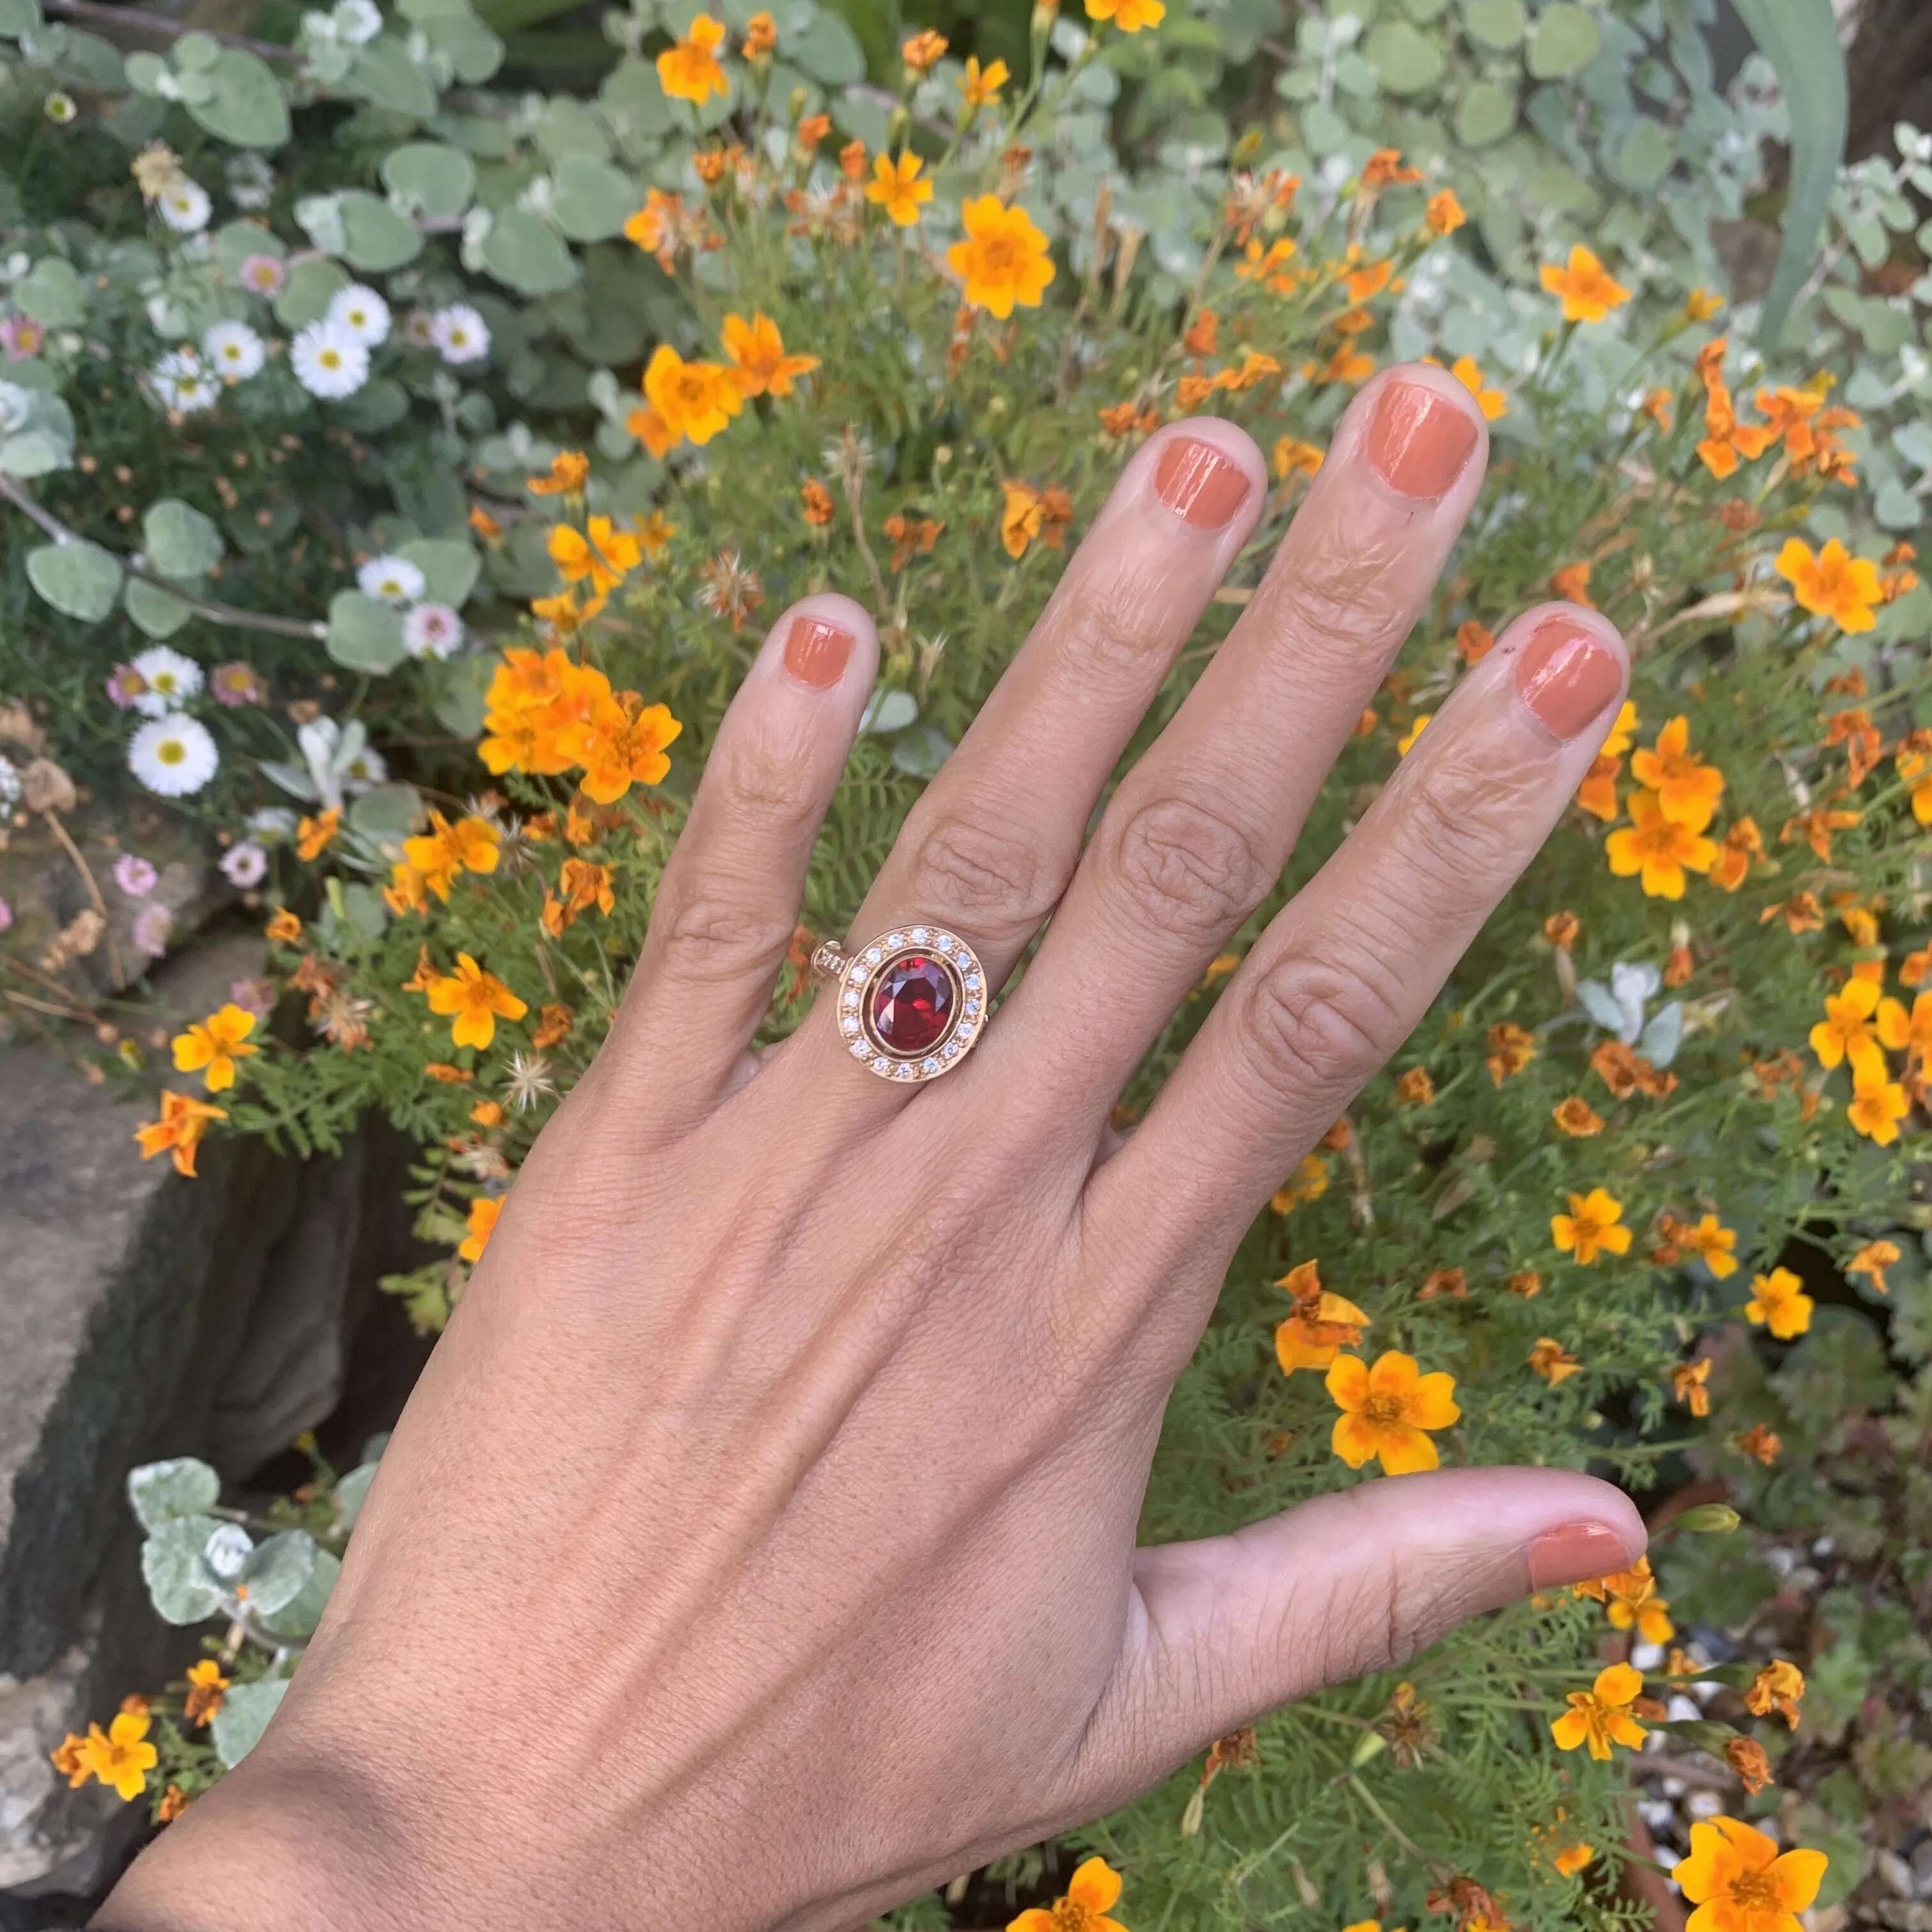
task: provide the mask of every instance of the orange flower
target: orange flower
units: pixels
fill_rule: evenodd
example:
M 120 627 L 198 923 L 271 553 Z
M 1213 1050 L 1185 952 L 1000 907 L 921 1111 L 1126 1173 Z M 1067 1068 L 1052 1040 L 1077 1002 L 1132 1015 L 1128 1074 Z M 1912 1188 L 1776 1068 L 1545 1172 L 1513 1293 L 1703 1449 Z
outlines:
M 1741 1453 L 1751 1456 L 1768 1468 L 1774 1465 L 1782 1450 L 1781 1438 L 1761 1423 L 1753 1426 L 1736 1440 L 1734 1446 Z
M 454 974 L 435 977 L 425 988 L 430 1010 L 440 1016 L 453 1017 L 452 1037 L 454 1046 L 487 1048 L 494 1040 L 496 1016 L 512 1022 L 521 1019 L 528 1010 L 526 1005 L 500 980 L 481 968 L 471 955 L 460 952 Z
M 1745 1694 L 1746 1707 L 1755 1715 L 1768 1717 L 1774 1712 L 1785 1718 L 1789 1730 L 1796 1730 L 1799 1718 L 1799 1704 L 1805 1690 L 1805 1678 L 1799 1667 L 1789 1661 L 1775 1659 L 1760 1669 Z
M 896 162 L 883 152 L 874 158 L 874 177 L 864 190 L 867 200 L 884 208 L 894 224 L 903 228 L 916 225 L 921 218 L 921 207 L 932 200 L 934 190 L 931 182 L 920 178 L 924 164 L 921 158 L 908 148 L 902 152 Z
M 928 29 L 916 33 L 904 41 L 901 52 L 906 66 L 916 74 L 929 70 L 946 52 L 950 42 L 935 31 Z
M 548 541 L 548 554 L 562 576 L 572 585 L 589 580 L 592 596 L 601 599 L 642 562 L 642 548 L 634 535 L 617 530 L 609 517 L 598 515 L 589 518 L 586 533 L 565 524 L 552 527 Z
M 314 860 L 337 836 L 342 814 L 339 808 L 328 808 L 314 817 L 302 816 L 297 826 L 297 856 L 305 862 Z
M 1640 1090 L 1651 1097 L 1661 1097 L 1675 1089 L 1676 1076 L 1668 1072 L 1659 1074 L 1648 1060 L 1618 1040 L 1606 1040 L 1594 1049 L 1589 1059 L 1592 1066 L 1617 1100 L 1627 1100 Z
M 1318 446 L 1286 435 L 1276 441 L 1272 452 L 1273 465 L 1276 478 L 1283 480 L 1298 472 L 1304 472 L 1312 477 L 1318 472 L 1324 459 L 1324 453 Z
M 1592 566 L 1586 562 L 1579 562 L 1563 567 L 1552 574 L 1551 581 L 1552 590 L 1558 598 L 1592 608 L 1596 608 L 1588 592 L 1592 574 Z
M 1090 19 L 1100 22 L 1112 21 L 1121 32 L 1130 34 L 1158 26 L 1164 18 L 1166 10 L 1164 0 L 1086 0 L 1086 10 Z
M 1714 1278 L 1722 1280 L 1735 1272 L 1738 1264 L 1734 1253 L 1737 1240 L 1736 1231 L 1722 1226 L 1716 1214 L 1706 1213 L 1694 1227 L 1688 1224 L 1672 1223 L 1671 1235 L 1677 1243 L 1698 1255 Z
M 1882 1071 L 1875 1077 L 1866 1078 L 1854 1067 L 1854 1098 L 1847 1109 L 1847 1118 L 1856 1132 L 1881 1147 L 1891 1145 L 1898 1139 L 1898 1122 L 1905 1118 L 1910 1108 L 1902 1084 L 1886 1081 Z
M 662 704 L 644 706 L 638 693 L 626 692 L 598 702 L 587 722 L 571 737 L 574 760 L 585 769 L 581 788 L 586 796 L 598 804 L 610 804 L 624 796 L 632 784 L 648 785 L 659 784 L 670 769 L 665 748 L 680 735 L 682 725 Z
M 1768 1274 L 1755 1275 L 1752 1284 L 1752 1298 L 1745 1304 L 1745 1313 L 1751 1324 L 1767 1326 L 1772 1336 L 1781 1340 L 1791 1340 L 1808 1331 L 1815 1303 L 1803 1290 L 1799 1276 L 1787 1269 L 1777 1266 Z
M 1540 1274 L 1534 1270 L 1520 1270 L 1511 1274 L 1505 1284 L 1507 1291 L 1526 1300 L 1534 1298 L 1541 1291 L 1543 1284 Z
M 1326 1192 L 1329 1184 L 1328 1167 L 1318 1154 L 1311 1153 L 1303 1158 L 1294 1173 L 1270 1198 L 1270 1208 L 1276 1214 L 1286 1215 L 1301 1203 L 1318 1198 Z
M 730 81 L 716 56 L 716 50 L 724 40 L 726 30 L 722 22 L 701 12 L 692 19 L 686 36 L 656 57 L 656 67 L 660 84 L 665 95 L 701 106 L 714 94 L 728 94 Z
M 1245 244 L 1242 260 L 1235 265 L 1234 273 L 1239 280 L 1261 282 L 1271 292 L 1284 295 L 1292 292 L 1298 283 L 1299 272 L 1288 266 L 1298 252 L 1296 242 L 1283 236 L 1271 241 L 1264 249 L 1259 238 L 1250 238 Z
M 1789 843 L 1802 836 L 1822 862 L 1830 863 L 1832 858 L 1832 842 L 1834 834 L 1859 824 L 1862 814 L 1858 812 L 1820 807 L 1789 820 L 1780 830 L 1780 843 Z
M 1458 657 L 1464 664 L 1472 666 L 1480 662 L 1494 646 L 1494 634 L 1478 620 L 1472 618 L 1464 620 L 1458 627 L 1456 641 Z
M 1762 1747 L 1752 1739 L 1735 1735 L 1725 1744 L 1725 1756 L 1734 1772 L 1737 1774 L 1748 1796 L 1753 1796 L 1775 1782 L 1768 1756 Z
M 1682 313 L 1686 322 L 1695 324 L 1709 320 L 1724 307 L 1723 298 L 1714 292 L 1701 285 L 1693 288 L 1686 300 Z
M 1628 803 L 1632 825 L 1612 831 L 1604 842 L 1612 872 L 1620 878 L 1640 874 L 1644 895 L 1676 900 L 1684 895 L 1686 872 L 1708 872 L 1718 855 L 1717 844 L 1683 824 L 1666 818 L 1654 792 L 1640 788 L 1633 791 Z
M 1544 264 L 1540 272 L 1543 288 L 1562 299 L 1563 320 L 1574 322 L 1600 322 L 1629 300 L 1630 292 L 1615 282 L 1592 251 L 1579 244 L 1572 247 L 1566 267 Z
M 1712 1364 L 1711 1358 L 1705 1357 L 1688 1364 L 1680 1364 L 1672 1370 L 1671 1384 L 1673 1400 L 1686 1406 L 1694 1418 L 1705 1418 L 1709 1414 L 1710 1401 L 1708 1384 Z
M 1561 1102 L 1552 1111 L 1552 1119 L 1559 1132 L 1572 1137 L 1590 1137 L 1603 1131 L 1605 1123 L 1580 1096 L 1570 1096 Z
M 562 451 L 553 458 L 549 472 L 545 476 L 526 479 L 526 488 L 534 495 L 580 495 L 584 491 L 589 473 L 588 458 L 582 452 Z
M 1023 1912 L 1009 1924 L 1006 1932 L 1126 1932 L 1126 1928 L 1108 1916 L 1122 1891 L 1122 1877 L 1097 1856 L 1083 1861 L 1072 1876 L 1066 1893 L 1049 1909 L 1035 1907 Z M 1121 0 L 1124 4 L 1134 4 L 1134 0 Z M 1097 0 L 1088 0 L 1090 8 Z
M 542 1007 L 532 1036 L 533 1046 L 540 1050 L 556 1044 L 569 1034 L 574 1020 L 568 1008 L 560 1004 L 549 1004 Z
M 1592 1265 L 1600 1251 L 1621 1256 L 1628 1251 L 1633 1238 L 1630 1229 L 1622 1225 L 1622 1204 L 1599 1186 L 1586 1196 L 1569 1195 L 1570 1213 L 1551 1217 L 1552 1240 L 1560 1252 L 1570 1253 L 1580 1265 Z
M 1341 1348 L 1358 1347 L 1371 1320 L 1360 1308 L 1344 1298 L 1321 1288 L 1315 1262 L 1300 1264 L 1276 1284 L 1294 1297 L 1295 1309 L 1276 1329 L 1275 1343 L 1278 1363 L 1286 1375 L 1300 1369 L 1328 1370 Z
M 643 380 L 644 392 L 674 442 L 685 438 L 700 446 L 724 428 L 742 407 L 745 395 L 733 373 L 718 364 L 703 361 L 688 363 L 668 344 L 660 344 L 653 353 Z
M 459 1258 L 472 1265 L 481 1259 L 502 1210 L 502 1202 L 500 1197 L 478 1196 L 470 1202 L 467 1217 L 467 1233 L 457 1250 Z
M 1567 952 L 1573 949 L 1580 931 L 1580 922 L 1574 911 L 1563 910 L 1549 916 L 1544 922 L 1541 934 L 1546 941 L 1556 949 Z
M 91 1725 L 88 1736 L 70 1755 L 78 1771 L 82 1765 L 105 1786 L 112 1787 L 124 1802 L 140 1797 L 146 1786 L 146 1773 L 159 1761 L 156 1748 L 146 1741 L 152 1720 L 144 1712 L 124 1711 L 112 1718 L 108 1731 L 104 1733 L 98 1724 Z M 70 1772 L 70 1784 L 80 1784 L 82 1778 Z
M 1468 1299 L 1466 1272 L 1461 1266 L 1438 1268 L 1430 1271 L 1416 1293 L 1418 1300 L 1428 1300 L 1445 1296 L 1457 1299 Z
M 1580 1842 L 1570 1844 L 1557 1852 L 1552 1860 L 1554 1868 L 1563 1878 L 1573 1877 L 1587 1867 L 1595 1857 L 1595 1848 L 1586 1843 Z
M 1736 892 L 1748 874 L 1752 863 L 1765 857 L 1764 842 L 1754 819 L 1746 815 L 1738 819 L 1727 829 L 1708 876 L 1712 884 L 1727 892 Z
M 1402 165 L 1400 148 L 1389 148 L 1374 151 L 1364 165 L 1359 183 L 1364 190 L 1378 191 L 1388 186 L 1414 184 L 1424 179 L 1420 169 Z
M 1798 1914 L 1812 1905 L 1828 1864 L 1825 1853 L 1798 1847 L 1780 1854 L 1775 1840 L 1739 1820 L 1721 1816 L 1691 1823 L 1690 1855 L 1672 1867 L 1671 1875 L 1694 1906 L 1687 1932 L 1802 1932 Z
M 1826 1018 L 1814 1025 L 1808 1037 L 1821 1066 L 1829 1070 L 1850 1060 L 1856 1085 L 1860 1079 L 1883 1078 L 1885 1064 L 1880 1033 L 1873 1018 L 1880 998 L 1879 987 L 1868 980 L 1853 979 L 1838 993 L 1825 994 Z
M 1486 419 L 1492 421 L 1508 414 L 1506 399 L 1502 390 L 1486 386 L 1480 368 L 1473 358 L 1466 356 L 1459 358 L 1451 366 L 1450 373 L 1476 400 Z
M 1347 268 L 1343 277 L 1351 304 L 1360 304 L 1367 302 L 1388 287 L 1393 279 L 1394 265 L 1391 260 L 1384 260 Z M 1360 250 L 1352 250 L 1348 259 L 1354 262 Z
M 303 931 L 302 922 L 292 912 L 285 908 L 277 910 L 264 928 L 265 936 L 273 944 L 281 946 L 292 946 L 301 940 Z
M 1399 756 L 1406 756 L 1432 719 L 1434 713 L 1425 712 L 1418 714 L 1412 721 L 1407 731 L 1397 740 L 1396 747 Z
M 454 879 L 464 871 L 484 875 L 495 872 L 499 863 L 501 835 L 496 826 L 478 815 L 467 815 L 452 826 L 440 812 L 431 810 L 430 834 L 404 840 L 406 866 L 418 876 L 423 886 L 446 904 Z
M 1006 207 L 994 195 L 968 199 L 961 209 L 966 238 L 951 245 L 946 251 L 946 264 L 964 283 L 964 299 L 969 304 L 984 308 L 998 320 L 1007 319 L 1016 304 L 1036 308 L 1057 272 L 1048 250 L 1048 240 L 1021 207 Z M 1121 0 L 1124 5 L 1151 4 L 1153 0 Z
M 822 528 L 832 523 L 835 513 L 834 501 L 824 484 L 814 478 L 808 478 L 801 488 L 801 508 L 806 522 L 814 527 Z
M 1700 761 L 1688 748 L 1688 718 L 1681 715 L 1671 719 L 1660 730 L 1654 749 L 1639 748 L 1630 757 L 1632 775 L 1639 784 L 1654 792 L 1661 816 L 1695 832 L 1702 832 L 1709 824 L 1726 782 L 1720 771 Z
M 1318 368 L 1309 364 L 1306 372 L 1317 386 L 1340 382 L 1358 384 L 1366 380 L 1376 370 L 1375 358 L 1346 344 L 1336 350 L 1328 363 Z
M 1461 1411 L 1453 1399 L 1454 1378 L 1445 1371 L 1420 1375 L 1414 1357 L 1390 1350 L 1382 1354 L 1371 1367 L 1354 1354 L 1339 1354 L 1328 1368 L 1324 1385 L 1341 1412 L 1333 1428 L 1331 1448 L 1352 1469 L 1359 1470 L 1370 1460 L 1378 1460 L 1385 1474 L 1394 1475 L 1434 1468 L 1440 1459 L 1428 1432 L 1448 1428 L 1460 1418 Z
M 1396 1079 L 1395 1090 L 1397 1100 L 1402 1105 L 1429 1105 L 1436 1098 L 1432 1079 L 1425 1068 L 1418 1066 L 1407 1070 Z
M 198 1727 L 207 1724 L 220 1709 L 225 1691 L 231 1687 L 231 1681 L 222 1675 L 219 1664 L 212 1658 L 204 1658 L 190 1666 L 186 1675 L 190 1688 L 184 1699 L 184 1717 Z
M 1868 560 L 1851 556 L 1840 539 L 1832 538 L 1815 554 L 1803 540 L 1794 536 L 1788 538 L 1776 557 L 1776 573 L 1792 585 L 1794 601 L 1807 612 L 1831 617 L 1840 629 L 1850 634 L 1869 631 L 1875 627 L 1874 608 L 1881 602 L 1877 566 Z
M 1641 400 L 1640 407 L 1664 434 L 1669 434 L 1672 426 L 1672 393 L 1668 388 L 1659 386 L 1647 390 Z
M 1552 1736 L 1559 1748 L 1568 1751 L 1587 1744 L 1591 1757 L 1606 1761 L 1612 1756 L 1612 1746 L 1618 1743 L 1632 1749 L 1640 1748 L 1648 1733 L 1631 1714 L 1630 1708 L 1642 1692 L 1642 1675 L 1627 1663 L 1610 1665 L 1597 1675 L 1592 1690 L 1566 1694 L 1570 1709 L 1551 1723 Z
M 1909 1013 L 1901 1000 L 1888 997 L 1880 1002 L 1875 1020 L 1878 1037 L 1886 1048 L 1906 1052 L 1908 1066 L 1921 1064 L 1932 1058 L 1932 992 L 1918 993 Z
M 1547 1336 L 1539 1338 L 1526 1359 L 1531 1370 L 1552 1388 L 1581 1370 L 1580 1359 L 1566 1351 L 1556 1340 Z
M 1873 1291 L 1881 1295 L 1888 1294 L 1889 1287 L 1884 1270 L 1901 1259 L 1901 1250 L 1896 1244 L 1881 1238 L 1864 1244 L 1843 1267 L 1846 1275 L 1863 1274 L 1868 1276 Z
M 1499 1087 L 1504 1078 L 1522 1070 L 1537 1055 L 1535 1035 L 1519 1025 L 1506 1021 L 1492 1025 L 1489 1036 L 1490 1054 L 1484 1061 L 1495 1084 Z
M 143 1160 L 165 1151 L 170 1152 L 176 1171 L 184 1177 L 194 1178 L 196 1173 L 196 1150 L 211 1120 L 227 1119 L 225 1111 L 168 1089 L 160 1094 L 160 1120 L 137 1128 L 135 1133 Z
M 176 1070 L 189 1072 L 204 1070 L 206 1090 L 212 1094 L 231 1088 L 236 1082 L 235 1060 L 256 1054 L 260 1049 L 246 1038 L 256 1025 L 256 1016 L 230 1001 L 172 1039 L 172 1044 Z
M 761 11 L 752 16 L 746 23 L 742 50 L 747 57 L 755 58 L 770 55 L 776 47 L 777 31 L 775 17 L 769 12 Z
M 1466 224 L 1467 217 L 1454 190 L 1445 188 L 1430 197 L 1425 212 L 1425 224 L 1431 234 L 1438 236 L 1446 236 Z
M 964 72 L 958 81 L 963 98 L 962 106 L 969 113 L 998 104 L 1000 92 L 1010 76 L 1010 69 L 1004 59 L 995 58 L 982 68 L 978 56 L 968 56 Z
M 814 356 L 787 354 L 778 326 L 771 318 L 759 311 L 748 324 L 736 314 L 727 314 L 723 323 L 723 346 L 733 367 L 725 373 L 747 398 L 766 394 L 782 398 L 794 394 L 794 379 L 818 368 L 820 359 Z

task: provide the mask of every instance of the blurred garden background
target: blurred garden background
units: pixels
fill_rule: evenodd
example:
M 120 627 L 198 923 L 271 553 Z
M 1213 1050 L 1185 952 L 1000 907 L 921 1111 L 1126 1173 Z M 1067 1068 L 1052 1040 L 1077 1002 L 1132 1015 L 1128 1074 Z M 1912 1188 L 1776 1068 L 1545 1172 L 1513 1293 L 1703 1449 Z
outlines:
M 1932 1085 L 1932 595 L 1916 571 L 1932 488 L 1932 8 L 1898 0 L 1069 0 L 986 4 L 588 0 L 0 0 L 0 1928 L 78 1924 L 128 1858 L 247 1754 L 301 1664 L 393 1422 L 542 1126 L 602 1038 L 716 724 L 768 618 L 806 589 L 847 591 L 879 619 L 882 679 L 819 849 L 767 1036 L 797 1023 L 812 945 L 841 935 L 908 810 L 960 738 L 1126 457 L 1160 424 L 1205 409 L 1242 422 L 1271 459 L 1268 513 L 1147 724 L 1168 717 L 1256 580 L 1349 397 L 1378 367 L 1425 355 L 1454 370 L 1491 419 L 1492 476 L 1433 606 L 1362 723 L 1289 870 L 1120 1096 L 1124 1124 L 1145 1106 L 1269 914 L 1327 856 L 1513 610 L 1551 594 L 1596 604 L 1632 642 L 1633 699 L 1565 821 L 1411 1041 L 1260 1213 L 1168 1414 L 1144 1535 L 1196 1536 L 1428 1458 L 1584 1466 L 1624 1484 L 1658 1532 L 1648 1566 L 1489 1618 L 1395 1670 L 1265 1719 L 1090 1832 L 1016 1853 L 890 1916 L 902 1928 L 1004 1926 L 1106 1856 L 1132 1928 L 1677 1926 L 1698 1906 L 1700 1932 L 1932 1932 L 1932 1215 L 1922 1151 Z M 1365 1461 L 1342 1452 L 1352 1357 L 1452 1374 L 1460 1419 Z

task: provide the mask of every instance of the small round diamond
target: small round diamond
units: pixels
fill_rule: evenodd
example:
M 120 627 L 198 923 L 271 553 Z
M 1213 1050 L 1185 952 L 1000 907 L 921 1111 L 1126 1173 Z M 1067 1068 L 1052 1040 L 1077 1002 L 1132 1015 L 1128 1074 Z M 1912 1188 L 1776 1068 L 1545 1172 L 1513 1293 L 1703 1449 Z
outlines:
M 970 1018 L 976 1017 L 980 1010 L 980 1003 L 976 1000 L 970 1000 L 965 1003 L 964 1010 L 965 1014 Z
M 970 1040 L 975 1033 L 974 1025 L 969 1021 L 962 1023 L 958 1030 L 957 1038 L 962 1043 Z
M 928 1058 L 922 1064 L 922 1070 L 928 1076 L 939 1072 L 940 1063 L 937 1058 Z
M 883 1056 L 877 1056 L 872 1061 L 872 1070 L 874 1073 L 889 1076 L 892 1071 L 892 1064 Z
M 907 1079 L 913 1077 L 914 1070 L 909 1064 L 901 1063 L 894 1068 L 894 1076 L 901 1079 Z
M 880 962 L 884 956 L 883 950 L 877 946 L 868 948 L 864 957 L 869 964 L 875 966 Z
M 868 1057 L 871 1051 L 868 1043 L 861 1039 L 853 1042 L 851 1049 L 855 1056 L 862 1060 Z
M 905 936 L 902 933 L 896 932 L 889 935 L 886 943 L 887 950 L 896 950 L 902 946 L 905 942 Z
M 944 1056 L 947 1058 L 956 1058 L 959 1051 L 958 1042 L 956 1040 L 947 1042 L 943 1050 Z
M 964 985 L 969 992 L 977 992 L 981 989 L 982 981 L 980 975 L 976 973 L 970 973 L 965 976 Z
M 911 930 L 910 937 L 914 944 L 921 945 L 926 944 L 929 937 L 928 928 L 922 927 L 916 927 Z
M 841 1023 L 842 1030 L 848 1034 L 855 1034 L 860 1030 L 860 1022 L 858 1015 L 855 1012 L 842 1015 Z
M 943 934 L 939 936 L 935 943 L 938 950 L 944 953 L 950 953 L 953 949 L 956 943 L 951 935 Z

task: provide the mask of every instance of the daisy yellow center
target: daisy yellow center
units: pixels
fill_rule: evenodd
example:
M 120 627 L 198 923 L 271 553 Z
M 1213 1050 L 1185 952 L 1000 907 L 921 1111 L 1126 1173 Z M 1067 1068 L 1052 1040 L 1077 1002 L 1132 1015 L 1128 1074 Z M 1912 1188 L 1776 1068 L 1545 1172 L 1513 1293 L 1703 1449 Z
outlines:
M 326 368 L 333 369 L 340 367 L 342 359 L 340 352 L 332 348 L 324 348 L 319 352 L 318 361 L 322 366 Z
M 185 757 L 184 748 L 180 741 L 170 740 L 164 741 L 157 747 L 156 755 L 159 761 L 164 765 L 172 765 L 182 763 Z
M 1376 1393 L 1370 1395 L 1364 1404 L 1361 1412 L 1366 1420 L 1378 1426 L 1387 1427 L 1402 1422 L 1404 1418 L 1404 1406 L 1400 1396 L 1384 1393 Z

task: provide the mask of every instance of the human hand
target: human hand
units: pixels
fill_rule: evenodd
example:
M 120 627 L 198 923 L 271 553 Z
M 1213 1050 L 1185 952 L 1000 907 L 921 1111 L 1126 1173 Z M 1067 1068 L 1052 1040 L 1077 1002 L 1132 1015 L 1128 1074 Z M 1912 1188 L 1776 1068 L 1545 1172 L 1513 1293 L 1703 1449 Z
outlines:
M 1135 455 L 1014 664 L 915 812 L 851 929 L 857 942 L 920 922 L 968 938 L 998 986 L 1052 914 L 1052 928 L 969 1060 L 929 1085 L 878 1080 L 847 1052 L 830 997 L 782 1047 L 748 1053 L 791 935 L 806 862 L 874 682 L 877 639 L 857 604 L 819 595 L 782 616 L 723 724 L 610 1040 L 538 1144 L 386 1453 L 327 1616 L 263 1742 L 138 1862 L 97 1923 L 107 1932 L 404 1927 L 841 1928 L 991 1856 L 1107 1810 L 1256 1714 L 1337 1679 L 1399 1661 L 1462 1618 L 1526 1592 L 1625 1568 L 1644 1546 L 1640 1520 L 1616 1490 L 1573 1472 L 1463 1469 L 1371 1481 L 1223 1538 L 1137 1550 L 1135 1530 L 1164 1405 L 1255 1211 L 1405 1036 L 1576 788 L 1622 696 L 1624 652 L 1603 619 L 1563 605 L 1525 613 L 1447 703 L 1341 850 L 1257 940 L 1142 1125 L 1122 1142 L 1108 1114 L 1149 1042 L 1280 872 L 1324 774 L 1420 611 L 1480 484 L 1486 432 L 1467 393 L 1437 369 L 1390 370 L 1358 398 L 1265 580 L 1180 710 L 1083 837 L 1119 756 L 1262 511 L 1266 472 L 1248 438 L 1215 418 L 1172 425 Z

